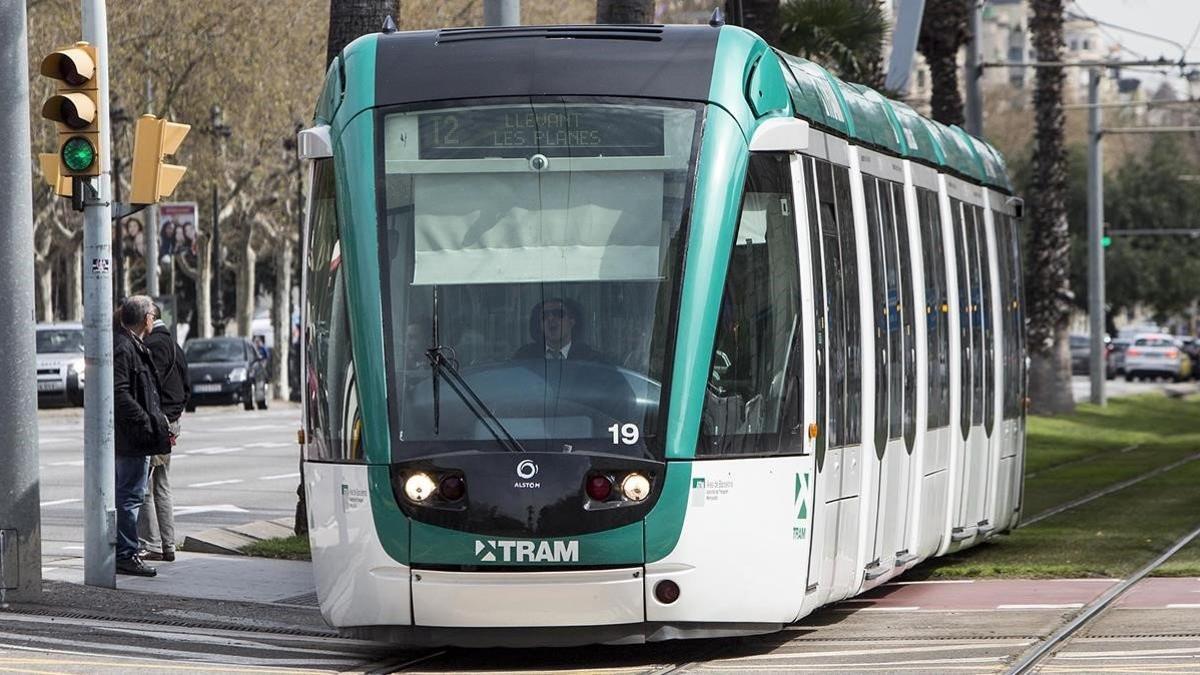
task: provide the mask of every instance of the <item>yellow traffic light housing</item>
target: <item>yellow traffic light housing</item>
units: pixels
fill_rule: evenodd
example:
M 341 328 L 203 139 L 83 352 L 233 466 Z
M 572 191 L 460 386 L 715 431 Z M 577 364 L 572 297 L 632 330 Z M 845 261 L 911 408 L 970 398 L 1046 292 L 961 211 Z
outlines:
M 130 204 L 155 204 L 160 198 L 171 195 L 187 170 L 184 166 L 163 163 L 164 156 L 171 155 L 176 152 L 190 129 L 190 125 L 171 122 L 147 114 L 140 117 L 136 123 L 130 194 Z
M 73 46 L 60 49 L 46 56 L 40 65 L 40 73 L 57 81 L 57 93 L 45 101 L 42 110 L 42 117 L 56 122 L 58 128 L 59 146 L 57 157 L 57 172 L 46 172 L 46 160 L 42 160 L 42 167 L 47 179 L 59 194 L 64 194 L 59 188 L 64 178 L 97 176 L 100 172 L 102 152 L 99 129 L 99 90 L 96 74 L 98 60 L 96 49 L 85 42 L 78 42 Z

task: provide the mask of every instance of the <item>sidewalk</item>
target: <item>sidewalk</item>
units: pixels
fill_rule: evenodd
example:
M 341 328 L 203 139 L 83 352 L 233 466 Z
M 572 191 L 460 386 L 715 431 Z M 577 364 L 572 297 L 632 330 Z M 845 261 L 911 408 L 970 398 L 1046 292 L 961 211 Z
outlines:
M 82 557 L 43 556 L 43 594 L 35 603 L 13 603 L 13 610 L 26 613 L 231 629 L 250 629 L 309 635 L 333 636 L 336 632 L 325 624 L 319 611 L 310 562 L 180 551 L 174 562 L 150 562 L 159 572 L 154 578 L 116 575 L 116 590 L 84 585 L 84 561 Z

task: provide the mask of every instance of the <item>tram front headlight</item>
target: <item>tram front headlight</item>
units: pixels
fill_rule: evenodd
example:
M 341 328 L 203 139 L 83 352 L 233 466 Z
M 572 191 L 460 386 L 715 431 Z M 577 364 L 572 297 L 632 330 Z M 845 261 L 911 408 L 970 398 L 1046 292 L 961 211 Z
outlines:
M 427 474 L 422 472 L 418 472 L 409 476 L 405 481 L 404 487 L 406 496 L 411 500 L 415 502 L 423 502 L 429 498 L 435 490 L 436 485 L 432 478 Z
M 631 501 L 643 501 L 649 494 L 651 485 L 649 480 L 643 474 L 636 472 L 632 472 L 625 477 L 621 483 L 621 491 L 624 497 Z

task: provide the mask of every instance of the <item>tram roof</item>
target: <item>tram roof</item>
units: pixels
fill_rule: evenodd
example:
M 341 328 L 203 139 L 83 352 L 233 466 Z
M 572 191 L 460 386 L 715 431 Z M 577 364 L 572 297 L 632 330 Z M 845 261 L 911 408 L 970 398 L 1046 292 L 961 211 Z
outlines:
M 1002 158 L 990 145 L 955 126 L 951 127 L 924 117 L 904 103 L 888 99 L 865 85 L 844 82 L 817 64 L 799 57 L 776 52 L 788 74 L 787 83 L 795 113 L 815 125 L 858 144 L 896 154 L 934 166 L 967 179 L 1009 192 L 1011 188 Z
M 740 31 L 761 40 L 744 29 L 728 26 L 718 29 L 705 25 L 571 25 L 468 28 L 375 34 L 375 105 L 398 105 L 430 101 L 511 96 L 640 96 L 702 101 L 710 98 L 719 35 L 725 31 Z M 978 183 L 1011 193 L 1003 159 L 993 147 L 957 128 L 923 117 L 905 103 L 891 100 L 863 85 L 844 82 L 816 63 L 776 51 L 794 112 L 817 127 L 861 145 L 918 161 Z M 331 68 L 331 77 L 343 77 Z

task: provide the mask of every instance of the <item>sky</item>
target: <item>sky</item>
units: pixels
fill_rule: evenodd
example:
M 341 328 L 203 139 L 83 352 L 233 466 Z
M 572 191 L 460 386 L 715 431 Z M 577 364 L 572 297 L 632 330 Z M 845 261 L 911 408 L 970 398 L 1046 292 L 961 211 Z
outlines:
M 1105 38 L 1112 42 L 1118 42 L 1129 51 L 1123 52 L 1121 57 L 1132 59 L 1165 57 L 1171 60 L 1179 60 L 1181 48 L 1163 40 L 1167 40 L 1189 48 L 1186 53 L 1187 60 L 1200 62 L 1200 0 L 1075 0 L 1075 5 L 1084 13 L 1098 21 L 1136 30 L 1150 35 L 1141 35 L 1103 25 Z M 1181 95 L 1186 95 L 1186 84 L 1175 67 L 1168 79 Z M 1163 76 L 1147 73 L 1142 74 L 1148 82 L 1160 80 Z

